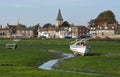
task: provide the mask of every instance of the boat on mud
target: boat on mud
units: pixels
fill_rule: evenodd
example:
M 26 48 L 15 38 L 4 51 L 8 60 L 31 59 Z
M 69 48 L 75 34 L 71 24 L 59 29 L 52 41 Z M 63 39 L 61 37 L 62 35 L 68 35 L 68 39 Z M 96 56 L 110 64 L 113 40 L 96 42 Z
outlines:
M 79 40 L 81 41 L 76 41 L 74 44 L 70 45 L 70 49 L 74 54 L 75 55 L 79 55 L 83 56 L 88 55 L 90 50 L 90 46 L 87 42 L 87 40 Z

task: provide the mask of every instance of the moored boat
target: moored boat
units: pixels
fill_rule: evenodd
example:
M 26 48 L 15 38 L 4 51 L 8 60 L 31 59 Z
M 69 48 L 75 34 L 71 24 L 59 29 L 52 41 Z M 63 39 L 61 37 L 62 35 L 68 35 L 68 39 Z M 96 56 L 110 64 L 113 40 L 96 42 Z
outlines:
M 74 43 L 75 44 L 70 45 L 70 50 L 76 55 L 77 54 L 82 56 L 87 55 L 88 55 L 90 49 L 90 45 L 85 41 L 87 40 L 81 40 Z

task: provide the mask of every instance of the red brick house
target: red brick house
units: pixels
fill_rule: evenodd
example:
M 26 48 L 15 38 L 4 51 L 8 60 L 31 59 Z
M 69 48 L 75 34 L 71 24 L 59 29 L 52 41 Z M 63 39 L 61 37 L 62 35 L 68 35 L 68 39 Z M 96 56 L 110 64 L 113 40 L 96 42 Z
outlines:
M 72 37 L 77 37 L 84 36 L 88 36 L 89 34 L 89 29 L 85 26 L 75 26 L 73 27 L 72 28 Z
M 18 28 L 22 25 L 21 24 L 15 25 L 11 25 L 7 24 L 6 29 L 8 30 L 11 37 L 17 35 L 15 36 L 19 36 L 21 38 L 29 38 L 34 37 L 34 33 L 33 29 L 25 28 L 27 27 L 23 28 Z

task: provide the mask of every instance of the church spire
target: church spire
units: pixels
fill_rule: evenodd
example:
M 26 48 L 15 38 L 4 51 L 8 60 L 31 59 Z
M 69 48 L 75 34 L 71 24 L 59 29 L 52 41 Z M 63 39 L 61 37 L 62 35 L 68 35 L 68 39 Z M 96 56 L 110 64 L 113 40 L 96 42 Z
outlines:
M 56 20 L 56 27 L 58 27 L 62 25 L 63 21 L 62 14 L 61 15 L 61 10 L 59 8 L 58 14 Z
M 62 14 L 61 15 L 61 10 L 59 9 L 58 15 L 56 19 L 58 21 L 63 21 Z

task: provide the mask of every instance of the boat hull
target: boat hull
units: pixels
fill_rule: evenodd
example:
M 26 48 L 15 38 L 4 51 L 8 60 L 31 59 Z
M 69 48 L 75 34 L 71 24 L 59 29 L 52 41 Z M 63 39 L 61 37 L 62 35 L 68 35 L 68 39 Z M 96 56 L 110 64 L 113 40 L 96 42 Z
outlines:
M 86 46 L 80 47 L 76 47 L 70 46 L 70 50 L 74 53 L 74 55 L 80 54 L 79 55 L 83 56 L 87 54 L 88 54 L 89 50 Z
M 70 49 L 76 56 L 77 54 L 82 56 L 87 55 L 88 55 L 90 47 L 90 45 L 85 41 L 87 40 L 79 40 L 81 41 L 76 41 L 74 44 L 70 45 Z

